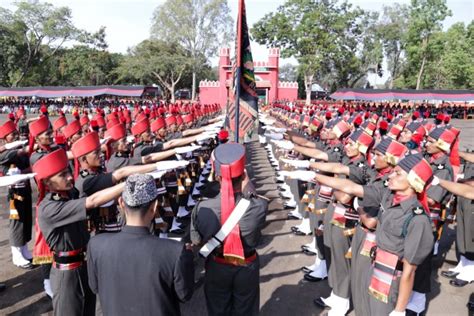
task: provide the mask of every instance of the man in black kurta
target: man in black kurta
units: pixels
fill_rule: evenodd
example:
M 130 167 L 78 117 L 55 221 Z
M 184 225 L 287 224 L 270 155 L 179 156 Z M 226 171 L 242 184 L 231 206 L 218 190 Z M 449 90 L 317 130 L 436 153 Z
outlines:
M 193 291 L 194 283 L 194 269 L 192 252 L 186 249 L 182 243 L 166 239 L 161 239 L 150 233 L 149 224 L 155 218 L 157 190 L 154 179 L 148 175 L 133 175 L 128 178 L 122 197 L 119 201 L 120 205 L 125 211 L 127 222 L 120 233 L 99 235 L 91 239 L 88 250 L 89 283 L 92 290 L 99 295 L 102 310 L 104 314 L 117 316 L 124 315 L 180 315 L 179 303 L 190 299 Z

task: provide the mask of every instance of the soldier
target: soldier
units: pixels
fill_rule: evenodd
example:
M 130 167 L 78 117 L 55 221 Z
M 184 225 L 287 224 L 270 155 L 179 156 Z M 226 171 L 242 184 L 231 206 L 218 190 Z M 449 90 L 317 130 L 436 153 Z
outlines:
M 427 214 L 429 211 L 425 195 L 426 186 L 431 182 L 432 172 L 429 164 L 420 154 L 408 156 L 401 160 L 390 176 L 388 186 L 389 190 L 377 188 L 376 186 L 362 186 L 354 183 L 349 180 L 333 178 L 321 175 L 315 173 L 315 180 L 347 193 L 363 198 L 361 205 L 365 207 L 382 207 L 378 218 L 376 236 L 376 247 L 371 248 L 371 255 L 375 262 L 371 270 L 371 279 L 369 287 L 370 299 L 370 315 L 404 315 L 413 287 L 416 267 L 421 264 L 430 253 L 433 246 L 433 239 L 430 221 Z
M 180 315 L 180 309 L 179 304 L 189 300 L 192 296 L 194 284 L 194 269 L 192 252 L 180 242 L 158 238 L 150 233 L 149 228 L 151 223 L 155 216 L 157 205 L 156 198 L 158 194 L 154 179 L 149 175 L 133 175 L 127 178 L 124 191 L 119 199 L 120 208 L 124 210 L 127 223 L 119 234 L 103 234 L 92 238 L 89 244 L 87 254 L 87 260 L 89 276 L 89 284 L 93 292 L 98 294 L 104 315 Z M 121 262 L 121 265 L 111 265 L 110 262 Z
M 201 245 L 211 240 L 218 240 L 221 245 L 212 251 L 206 260 L 206 269 L 204 290 L 209 315 L 257 315 L 259 310 L 259 260 L 255 248 L 258 243 L 262 227 L 265 222 L 267 202 L 252 195 L 243 197 L 242 190 L 245 186 L 245 149 L 241 144 L 221 144 L 215 150 L 214 170 L 221 187 L 220 194 L 213 198 L 201 201 L 194 208 L 191 221 L 191 239 L 194 245 Z M 251 201 L 239 221 L 232 223 L 230 230 L 224 232 L 220 229 L 229 218 L 242 198 Z
M 13 264 L 21 268 L 28 269 L 32 267 L 31 262 L 32 256 L 28 248 L 27 243 L 31 240 L 32 222 L 32 205 L 31 188 L 29 180 L 25 180 L 9 187 L 8 194 L 10 211 L 9 218 L 9 238 L 11 247 Z M 19 135 L 14 122 L 8 121 L 0 127 L 0 139 L 5 140 L 4 151 L 0 152 L 0 175 L 13 175 L 23 173 L 27 173 L 30 169 L 30 165 L 28 157 L 28 150 L 23 148 L 19 149 L 9 147 L 17 141 Z
M 85 252 L 90 237 L 85 224 L 88 210 L 96 208 L 118 197 L 123 189 L 123 183 L 95 193 L 88 197 L 78 198 L 78 192 L 74 188 L 72 176 L 68 168 L 68 160 L 64 150 L 58 149 L 37 161 L 33 168 L 37 182 L 47 188 L 47 193 L 38 206 L 39 219 L 38 220 L 40 228 L 53 254 L 54 259 L 51 274 L 52 289 L 54 294 L 53 301 L 53 307 L 56 315 L 95 315 L 95 296 L 88 287 L 86 265 L 84 264 Z
M 99 137 L 96 132 L 91 132 L 84 136 L 73 144 L 71 150 L 75 159 L 75 170 L 78 170 L 75 186 L 78 191 L 80 197 L 90 196 L 99 191 L 112 186 L 134 173 L 144 173 L 156 170 L 156 165 L 152 164 L 137 166 L 129 166 L 118 169 L 113 172 L 106 172 L 101 168 L 102 164 L 100 153 L 100 146 Z M 121 227 L 116 206 L 113 202 L 103 205 L 98 209 L 90 211 L 92 217 L 91 220 L 97 232 L 110 232 L 119 231 Z

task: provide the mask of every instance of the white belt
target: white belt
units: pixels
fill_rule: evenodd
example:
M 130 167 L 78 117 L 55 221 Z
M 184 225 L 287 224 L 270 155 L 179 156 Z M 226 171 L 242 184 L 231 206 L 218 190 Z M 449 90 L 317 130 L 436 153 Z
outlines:
M 208 257 L 211 252 L 216 248 L 222 244 L 225 239 L 230 233 L 240 220 L 248 209 L 250 205 L 250 201 L 246 199 L 242 198 L 238 203 L 226 221 L 218 232 L 200 249 L 199 253 L 204 257 Z

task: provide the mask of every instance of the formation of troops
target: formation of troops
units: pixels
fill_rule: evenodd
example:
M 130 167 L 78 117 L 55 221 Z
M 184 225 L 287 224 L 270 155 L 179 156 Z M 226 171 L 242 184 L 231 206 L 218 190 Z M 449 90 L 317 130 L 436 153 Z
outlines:
M 107 114 L 99 107 L 74 113 L 69 121 L 64 114 L 52 117 L 43 105 L 38 116 L 28 117 L 21 106 L 0 127 L 0 184 L 8 187 L 9 235 L 13 264 L 25 270 L 40 265 L 45 293 L 52 298 L 55 315 L 95 315 L 97 296 L 104 315 L 180 315 L 179 304 L 190 299 L 194 288 L 194 264 L 198 254 L 205 258 L 204 290 L 208 315 L 257 315 L 259 311 L 259 259 L 256 250 L 265 219 L 268 200 L 256 194 L 245 169 L 247 154 L 243 145 L 228 141 L 229 133 L 224 127 L 225 116 L 219 105 L 177 104 L 155 106 L 148 103 L 131 107 L 116 106 Z M 453 286 L 460 287 L 474 281 L 473 196 L 474 154 L 458 151 L 460 130 L 450 125 L 450 116 L 440 111 L 434 116 L 426 111 L 411 111 L 407 108 L 378 109 L 372 104 L 325 102 L 309 105 L 278 103 L 260 109 L 260 142 L 265 145 L 291 219 L 301 220 L 291 229 L 295 235 L 314 235 L 313 241 L 301 247 L 303 252 L 315 258 L 314 265 L 303 267 L 305 281 L 316 282 L 327 279 L 332 290 L 330 297 L 317 297 L 313 303 L 328 310 L 328 315 L 344 315 L 353 307 L 356 315 L 420 315 L 425 311 L 426 295 L 430 292 L 431 259 L 438 254 L 439 242 L 445 223 L 457 222 L 457 249 L 460 255 L 458 266 L 442 273 Z M 35 231 L 33 253 L 27 248 Z
M 289 218 L 302 221 L 291 228 L 295 235 L 314 235 L 313 241 L 301 247 L 304 253 L 315 256 L 314 265 L 303 267 L 305 281 L 316 282 L 327 279 L 332 290 L 330 297 L 318 297 L 313 301 L 317 306 L 329 309 L 328 315 L 345 315 L 352 305 L 356 315 L 423 315 L 426 307 L 426 296 L 431 290 L 431 260 L 439 254 L 439 242 L 444 224 L 457 220 L 456 246 L 460 257 L 457 266 L 441 273 L 455 287 L 462 287 L 474 281 L 473 233 L 474 153 L 459 152 L 459 139 L 461 131 L 450 124 L 450 117 L 440 109 L 432 120 L 430 114 L 417 111 L 382 111 L 359 104 L 338 104 L 328 102 L 310 106 L 275 104 L 267 108 L 261 117 L 266 131 L 260 141 L 266 145 L 272 163 L 276 170 L 277 179 L 286 181 L 281 188 Z
M 253 314 L 258 312 L 258 260 L 255 249 L 266 214 L 266 201 L 255 196 L 245 172 L 245 150 L 242 144 L 226 144 L 229 134 L 223 127 L 224 119 L 218 105 L 175 104 L 166 106 L 142 107 L 116 107 L 107 115 L 98 107 L 95 113 L 74 113 L 72 120 L 63 115 L 50 118 L 46 106 L 40 108 L 40 116 L 27 118 L 21 107 L 0 126 L 0 183 L 8 188 L 8 201 L 10 218 L 9 233 L 13 264 L 26 270 L 40 264 L 44 279 L 44 291 L 52 298 L 55 315 L 95 315 L 97 294 L 104 315 L 179 315 L 179 304 L 190 299 L 194 288 L 194 250 L 206 246 L 209 239 L 219 238 L 222 245 L 202 255 L 217 265 L 207 267 L 206 290 L 209 310 L 215 314 L 226 314 L 236 307 Z M 234 297 L 231 289 L 216 288 L 226 279 L 231 288 L 234 278 L 247 279 L 251 274 L 254 282 L 245 282 L 251 293 L 236 292 Z M 240 217 L 230 216 L 235 207 L 242 199 L 246 204 Z M 27 248 L 34 228 L 35 233 L 33 253 Z M 234 268 L 250 266 L 246 275 Z M 221 227 L 229 217 L 233 218 L 226 227 Z M 38 196 L 33 195 L 35 185 Z

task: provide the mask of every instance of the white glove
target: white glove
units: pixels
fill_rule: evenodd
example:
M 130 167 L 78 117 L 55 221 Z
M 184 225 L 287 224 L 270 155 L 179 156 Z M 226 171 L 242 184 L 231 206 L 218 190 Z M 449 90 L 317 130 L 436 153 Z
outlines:
M 273 140 L 274 143 L 279 147 L 286 150 L 292 150 L 294 148 L 294 144 L 290 141 L 286 140 Z
M 112 137 L 109 136 L 107 137 L 103 138 L 105 139 L 100 139 L 100 144 L 103 145 L 107 143 L 107 141 Z
M 432 187 L 433 186 L 435 186 L 439 185 L 440 182 L 438 177 L 437 176 L 433 176 L 433 178 L 431 182 Z
M 268 137 L 275 140 L 283 140 L 283 134 L 277 133 L 265 133 L 264 136 Z
M 165 173 L 166 175 L 166 171 L 154 171 L 152 172 L 146 173 L 152 176 L 156 181 L 156 179 L 160 179 Z
M 260 144 L 266 144 L 267 142 L 265 137 L 260 135 L 258 135 Z
M 8 149 L 13 149 L 19 147 L 20 147 L 28 143 L 28 140 L 19 140 L 17 141 L 13 141 L 15 142 L 8 143 L 4 145 L 5 149 L 10 150 Z
M 309 182 L 313 180 L 316 176 L 316 172 L 312 171 L 298 170 L 296 171 L 282 171 L 279 173 L 283 176 L 288 177 L 292 179 L 298 179 L 302 181 Z
M 196 137 L 196 141 L 203 141 L 209 139 L 211 139 L 215 137 L 215 134 L 207 133 L 203 133 L 201 134 Z
M 0 187 L 3 187 L 13 185 L 19 182 L 33 178 L 37 174 L 35 173 L 31 173 L 27 174 L 18 174 L 10 176 L 6 176 L 0 177 Z
M 273 130 L 274 131 L 278 133 L 284 133 L 288 130 L 285 128 L 278 128 L 274 127 Z
M 191 145 L 193 146 L 186 146 L 175 148 L 176 153 L 178 154 L 182 154 L 191 152 L 200 148 L 202 147 L 200 146 L 195 146 Z
M 189 161 L 182 160 L 180 161 L 169 160 L 165 161 L 162 161 L 156 162 L 156 170 L 159 171 L 163 171 L 175 169 L 180 168 L 182 168 L 188 165 L 189 163 Z
M 310 161 L 308 160 L 293 160 L 282 158 L 282 161 L 287 164 L 288 164 L 297 168 L 309 168 L 310 166 Z
M 390 316 L 405 316 L 406 314 L 406 312 L 405 311 L 401 312 L 395 311 L 396 310 L 392 311 L 389 315 Z

